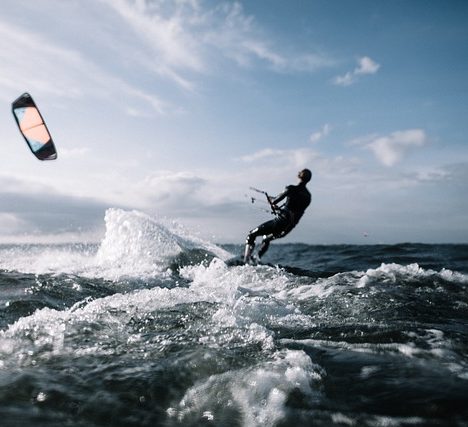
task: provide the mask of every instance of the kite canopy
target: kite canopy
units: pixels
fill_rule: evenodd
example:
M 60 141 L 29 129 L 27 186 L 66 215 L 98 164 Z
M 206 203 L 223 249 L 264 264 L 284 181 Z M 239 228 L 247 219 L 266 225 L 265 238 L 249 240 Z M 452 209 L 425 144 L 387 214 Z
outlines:
M 52 138 L 42 117 L 37 107 L 30 94 L 24 93 L 12 103 L 12 111 L 19 128 L 33 154 L 40 160 L 53 160 L 57 158 L 57 153 Z

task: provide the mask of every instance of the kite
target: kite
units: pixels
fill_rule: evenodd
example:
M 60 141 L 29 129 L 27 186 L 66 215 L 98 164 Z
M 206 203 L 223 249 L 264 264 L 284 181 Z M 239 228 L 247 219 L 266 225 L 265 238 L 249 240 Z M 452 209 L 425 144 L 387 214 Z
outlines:
M 51 136 L 43 119 L 41 114 L 32 98 L 30 94 L 24 93 L 12 103 L 12 111 L 20 131 L 33 154 L 40 160 L 53 160 L 57 158 L 57 152 Z

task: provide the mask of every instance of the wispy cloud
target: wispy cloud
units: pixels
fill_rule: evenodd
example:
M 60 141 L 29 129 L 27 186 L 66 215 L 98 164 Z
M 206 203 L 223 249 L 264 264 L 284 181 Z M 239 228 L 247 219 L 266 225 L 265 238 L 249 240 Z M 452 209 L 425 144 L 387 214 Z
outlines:
M 259 160 L 266 159 L 273 157 L 280 156 L 284 153 L 284 150 L 267 148 L 260 150 L 250 154 L 245 155 L 240 158 L 243 162 L 250 163 L 254 162 Z
M 79 85 L 72 84 L 73 80 L 69 78 L 70 73 L 57 73 L 57 64 L 70 70 L 77 69 L 83 69 L 84 61 L 78 52 L 59 46 L 41 35 L 13 25 L 0 20 L 0 49 L 3 53 L 0 57 L 0 86 L 9 90 L 18 90 L 17 88 L 29 88 L 39 90 L 44 93 L 70 98 L 82 96 L 82 92 Z M 33 65 L 34 72 L 30 71 Z
M 364 138 L 359 141 L 354 141 L 355 144 L 360 145 L 372 151 L 378 161 L 384 165 L 389 167 L 393 166 L 399 162 L 413 149 L 423 147 L 427 142 L 427 136 L 424 130 L 420 129 L 408 129 L 410 130 L 397 131 L 385 136 L 371 136 Z
M 163 114 L 172 108 L 156 95 L 143 91 L 103 68 L 97 63 L 87 58 L 78 51 L 59 44 L 54 40 L 36 32 L 4 22 L 0 20 L 0 49 L 3 53 L 0 57 L 0 88 L 3 88 L 9 101 L 26 88 L 33 93 L 52 96 L 62 99 L 76 99 L 88 97 L 103 97 L 112 101 L 121 107 L 123 111 L 127 111 L 127 103 L 132 100 L 140 106 L 140 110 L 146 107 L 146 114 L 149 110 L 154 114 Z M 126 99 L 119 104 L 119 98 L 115 98 L 115 93 L 123 93 Z M 30 64 L 34 64 L 33 71 Z
M 61 147 L 59 155 L 60 155 L 60 158 L 64 158 L 73 159 L 84 157 L 91 153 L 93 151 L 88 147 L 67 148 Z
M 196 92 L 198 78 L 216 73 L 233 63 L 241 69 L 258 66 L 277 72 L 310 72 L 333 63 L 325 54 L 307 51 L 296 51 L 288 46 L 287 41 L 279 41 L 266 31 L 254 17 L 246 14 L 241 4 L 236 2 L 210 2 L 203 0 L 179 1 L 100 0 L 94 6 L 100 14 L 107 11 L 102 21 L 107 31 L 99 30 L 92 46 L 77 43 L 65 34 L 63 38 L 34 26 L 27 27 L 0 19 L 0 90 L 0 98 L 11 102 L 11 97 L 27 88 L 30 92 L 62 99 L 108 99 L 129 116 L 142 117 L 179 113 L 182 109 L 176 105 L 174 88 L 179 88 L 186 92 Z M 93 28 L 84 15 L 78 17 L 75 30 L 87 31 Z M 63 9 L 71 16 L 78 11 L 73 4 Z M 84 38 L 91 40 L 91 35 L 87 33 Z M 39 6 L 35 13 L 43 13 Z M 34 63 L 34 73 L 30 67 Z
M 100 0 L 120 16 L 152 54 L 140 56 L 146 67 L 171 80 L 183 88 L 192 90 L 194 86 L 189 73 L 204 74 L 213 72 L 213 62 L 218 62 L 221 56 L 235 62 L 238 67 L 251 67 L 256 61 L 265 63 L 269 69 L 280 72 L 303 72 L 314 71 L 322 67 L 331 65 L 333 61 L 324 54 L 313 52 L 301 52 L 293 53 L 273 47 L 274 43 L 254 18 L 246 14 L 241 4 L 237 2 L 224 2 L 213 4 L 202 0 L 180 1 L 159 0 L 151 2 L 132 0 Z M 154 58 L 151 62 L 145 58 Z
M 240 160 L 246 163 L 266 163 L 270 165 L 276 165 L 281 166 L 282 169 L 297 168 L 307 167 L 312 161 L 318 157 L 318 153 L 308 148 L 304 147 L 303 148 L 287 149 L 275 149 L 267 148 L 241 157 Z
M 352 71 L 345 74 L 341 76 L 338 76 L 333 79 L 333 84 L 341 86 L 349 86 L 357 82 L 360 77 L 366 75 L 371 75 L 377 73 L 381 66 L 369 57 L 365 56 L 358 59 L 358 66 Z
M 316 143 L 325 137 L 331 132 L 332 128 L 329 124 L 325 124 L 319 131 L 315 132 L 311 135 L 309 139 L 312 144 Z
M 196 15 L 198 11 L 197 2 L 170 2 L 158 1 L 152 2 L 120 0 L 100 0 L 122 18 L 125 23 L 136 35 L 142 44 L 135 48 L 150 50 L 137 57 L 142 64 L 160 75 L 168 78 L 186 89 L 192 89 L 192 84 L 180 72 L 186 70 L 200 72 L 204 71 L 205 66 L 197 39 L 192 32 L 199 24 Z

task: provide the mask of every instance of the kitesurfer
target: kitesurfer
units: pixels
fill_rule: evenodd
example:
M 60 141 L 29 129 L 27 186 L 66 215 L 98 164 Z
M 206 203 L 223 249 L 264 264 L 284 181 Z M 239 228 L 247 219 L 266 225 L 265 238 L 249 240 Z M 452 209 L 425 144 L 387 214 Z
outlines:
M 260 259 L 268 249 L 271 241 L 275 239 L 284 237 L 296 226 L 311 201 L 311 195 L 305 185 L 312 179 L 312 172 L 308 169 L 303 169 L 298 173 L 299 185 L 290 185 L 279 195 L 275 198 L 267 196 L 269 202 L 277 218 L 266 222 L 260 225 L 249 232 L 246 241 L 244 257 L 244 263 L 251 263 L 253 251 L 255 246 L 255 239 L 259 236 L 264 236 L 257 256 Z M 279 208 L 278 204 L 286 198 L 286 202 Z

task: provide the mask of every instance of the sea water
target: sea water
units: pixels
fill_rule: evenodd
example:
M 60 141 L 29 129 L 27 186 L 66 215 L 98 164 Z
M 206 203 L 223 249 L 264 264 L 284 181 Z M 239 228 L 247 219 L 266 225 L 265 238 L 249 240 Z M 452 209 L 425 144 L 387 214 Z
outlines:
M 0 245 L 0 426 L 249 426 L 468 426 L 468 245 L 337 245 L 273 244 L 262 265 L 230 266 L 226 261 L 242 252 L 241 245 L 217 245 L 203 240 L 174 224 L 165 224 L 140 212 L 111 209 L 106 212 L 106 235 L 99 244 L 42 245 Z

